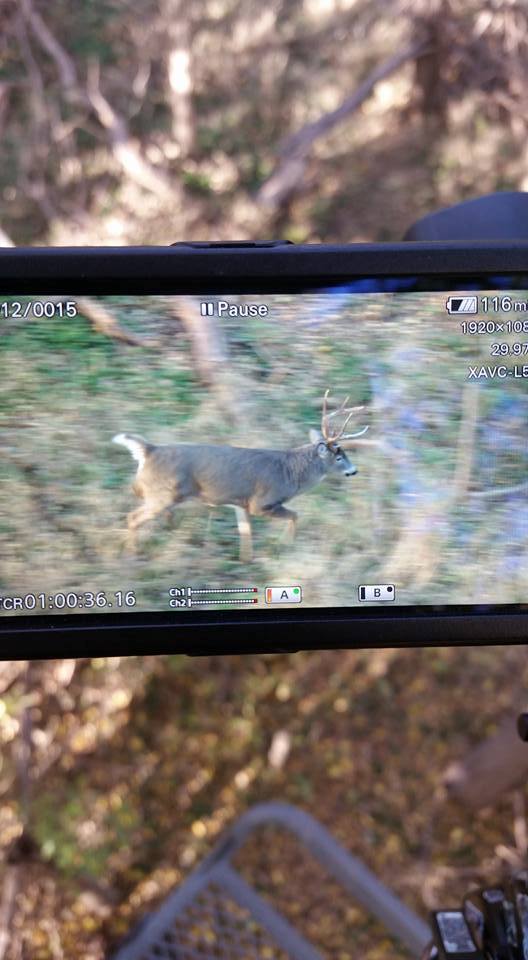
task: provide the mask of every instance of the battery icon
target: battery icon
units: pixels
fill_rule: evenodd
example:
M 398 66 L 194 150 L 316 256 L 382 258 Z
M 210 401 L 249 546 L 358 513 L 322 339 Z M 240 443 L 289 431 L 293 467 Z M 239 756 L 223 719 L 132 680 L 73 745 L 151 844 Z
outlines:
M 477 296 L 471 295 L 473 296 L 455 297 L 453 296 L 448 298 L 446 305 L 447 310 L 449 314 L 477 314 L 478 310 L 477 300 Z

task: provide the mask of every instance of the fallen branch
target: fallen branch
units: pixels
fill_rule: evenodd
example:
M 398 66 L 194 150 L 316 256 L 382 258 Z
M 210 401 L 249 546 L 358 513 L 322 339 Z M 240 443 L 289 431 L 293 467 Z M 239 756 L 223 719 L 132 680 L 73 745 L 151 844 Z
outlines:
M 115 317 L 106 306 L 91 299 L 82 297 L 84 298 L 76 298 L 76 304 L 83 316 L 87 318 L 91 323 L 96 331 L 111 338 L 130 345 L 137 346 L 154 346 L 154 342 L 148 341 L 124 329 Z
M 528 481 L 524 481 L 517 484 L 500 487 L 495 487 L 480 491 L 473 491 L 469 493 L 470 498 L 478 499 L 499 498 L 522 491 L 528 490 Z
M 350 96 L 346 98 L 338 108 L 322 115 L 318 120 L 307 124 L 284 142 L 280 150 L 281 159 L 273 172 L 261 187 L 257 195 L 257 202 L 266 206 L 276 208 L 284 204 L 299 185 L 299 181 L 304 172 L 307 158 L 315 142 L 356 111 L 369 96 L 378 82 L 394 73 L 405 63 L 425 53 L 429 42 L 422 40 L 412 44 L 376 67 Z
M 159 342 L 153 338 L 145 338 L 138 336 L 123 328 L 107 306 L 86 297 L 77 297 L 75 301 L 80 312 L 92 325 L 96 331 L 111 338 L 130 345 L 152 348 L 159 346 Z M 16 429 L 35 426 L 34 422 L 17 421 L 16 418 L 9 421 L 3 421 L 1 426 Z M 48 296 L 48 302 L 61 303 L 65 297 L 55 296 Z M 15 246 L 6 234 L 6 246 Z M 0 228 L 0 246 L 2 239 L 2 232 Z
M 159 342 L 154 338 L 146 338 L 138 336 L 123 328 L 107 306 L 86 297 L 76 297 L 75 302 L 80 312 L 92 325 L 96 331 L 115 340 L 134 346 L 139 346 L 149 348 L 159 347 Z M 35 426 L 33 422 L 18 421 L 11 417 L 11 421 L 3 421 L 2 426 L 16 429 Z M 56 296 L 47 296 L 49 302 L 62 303 L 65 297 Z M 31 311 L 30 316 L 35 316 Z

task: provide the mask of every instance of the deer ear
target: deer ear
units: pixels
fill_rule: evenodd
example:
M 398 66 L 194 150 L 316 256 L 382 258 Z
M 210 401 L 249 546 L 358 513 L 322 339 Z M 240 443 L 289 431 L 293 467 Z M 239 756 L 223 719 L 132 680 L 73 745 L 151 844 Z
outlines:
M 329 455 L 329 451 L 326 442 L 319 442 L 317 446 L 317 452 L 318 456 L 322 459 L 326 459 Z
M 312 428 L 309 432 L 310 441 L 314 444 L 320 443 L 324 440 L 323 436 L 321 432 L 317 430 Z

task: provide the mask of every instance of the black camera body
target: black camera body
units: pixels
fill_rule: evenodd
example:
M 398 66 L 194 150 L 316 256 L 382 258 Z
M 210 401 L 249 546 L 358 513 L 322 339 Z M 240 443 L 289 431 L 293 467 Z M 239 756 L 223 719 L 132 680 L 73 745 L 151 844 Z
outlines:
M 190 654 L 280 651 L 327 647 L 422 645 L 524 642 L 528 634 L 521 531 L 505 529 L 517 514 L 524 524 L 524 457 L 522 438 L 528 363 L 528 240 L 416 241 L 378 245 L 297 246 L 284 243 L 178 244 L 168 248 L 6 249 L 0 253 L 0 326 L 4 356 L 4 482 L 1 486 L 0 656 L 27 657 L 185 652 Z M 117 541 L 127 528 L 143 537 L 138 556 Z M 241 403 L 223 401 L 233 382 L 240 388 Z M 179 525 L 155 526 L 171 510 Z M 236 523 L 227 520 L 227 506 L 236 508 Z

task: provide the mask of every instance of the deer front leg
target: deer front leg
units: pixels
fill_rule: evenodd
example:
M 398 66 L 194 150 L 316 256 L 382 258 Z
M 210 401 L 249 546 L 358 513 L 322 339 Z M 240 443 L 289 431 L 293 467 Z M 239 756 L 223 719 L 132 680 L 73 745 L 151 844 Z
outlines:
M 234 508 L 237 520 L 240 544 L 239 549 L 239 558 L 241 562 L 248 562 L 252 560 L 252 535 L 251 526 L 248 513 L 244 508 L 234 505 Z
M 268 516 L 275 519 L 279 519 L 287 521 L 287 530 L 288 536 L 292 541 L 295 536 L 296 526 L 298 515 L 293 511 L 285 507 L 282 503 L 264 507 L 261 511 L 263 515 Z

